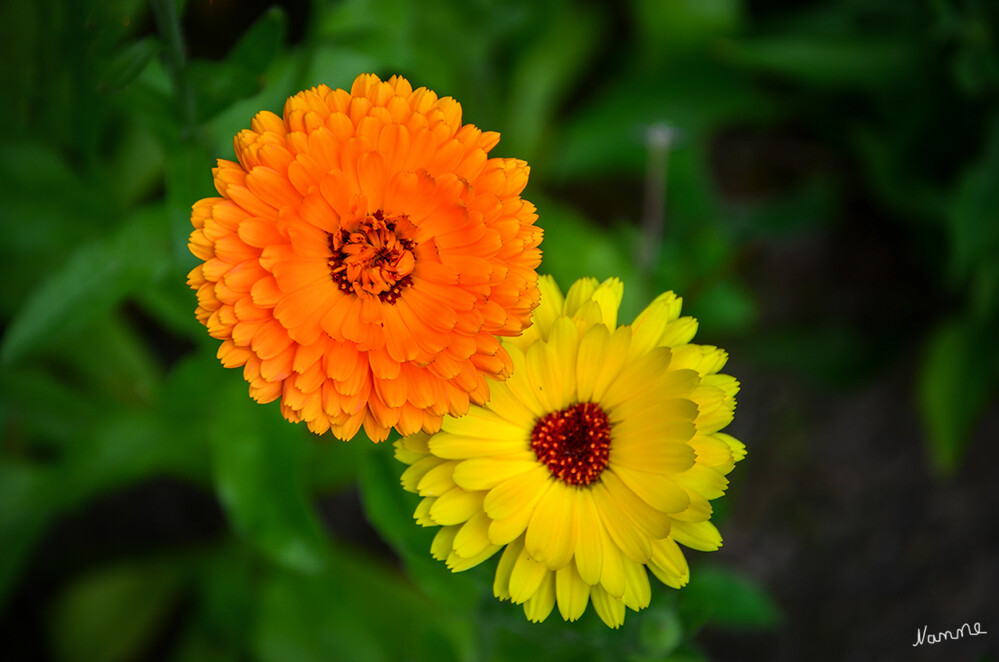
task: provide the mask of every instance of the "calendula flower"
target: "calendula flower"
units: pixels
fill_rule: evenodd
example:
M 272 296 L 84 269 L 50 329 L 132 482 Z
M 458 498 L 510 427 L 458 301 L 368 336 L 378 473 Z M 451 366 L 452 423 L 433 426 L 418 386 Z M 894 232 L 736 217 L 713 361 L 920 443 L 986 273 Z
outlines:
M 500 136 L 461 122 L 461 105 L 422 87 L 414 91 L 405 79 L 360 75 L 348 91 L 320 86 L 288 98 L 282 116 L 261 111 L 234 139 L 237 162 L 220 160 L 213 172 L 218 196 L 201 200 L 193 206 L 190 250 L 204 262 L 190 272 L 189 283 L 198 293 L 197 317 L 221 343 L 218 355 L 225 367 L 242 367 L 252 397 L 262 403 L 280 398 L 283 415 L 292 421 L 304 420 L 314 433 L 330 430 L 341 439 L 352 438 L 362 424 L 370 439 L 382 441 L 393 427 L 403 434 L 438 430 L 443 415 L 460 416 L 488 399 L 486 376 L 501 380 L 509 375 L 513 363 L 496 337 L 521 333 L 538 301 L 536 268 L 540 261 L 541 230 L 535 226 L 535 206 L 519 197 L 528 180 L 529 166 L 519 159 L 487 158 Z
M 522 605 L 529 620 L 544 621 L 556 604 L 564 620 L 578 620 L 591 600 L 600 618 L 611 628 L 623 623 L 626 607 L 637 611 L 647 606 L 652 592 L 647 572 L 676 589 L 686 584 L 690 573 L 679 544 L 705 552 L 719 548 L 722 539 L 711 521 L 711 500 L 721 496 L 728 485 L 725 477 L 745 454 L 745 445 L 721 431 L 732 420 L 738 383 L 731 376 L 719 374 L 728 354 L 714 347 L 691 344 L 697 321 L 680 315 L 681 300 L 672 293 L 661 294 L 631 325 L 617 327 L 617 314 L 623 288 L 615 278 L 598 285 L 592 278 L 576 282 L 564 298 L 552 279 L 541 278 L 542 297 L 531 328 L 520 337 L 503 341 L 515 367 L 511 379 L 492 386 L 491 400 L 460 419 L 446 418 L 439 433 L 413 435 L 396 442 L 396 458 L 409 465 L 402 476 L 403 487 L 422 496 L 414 517 L 424 526 L 440 525 L 431 553 L 455 572 L 475 566 L 505 548 L 495 574 L 494 595 Z

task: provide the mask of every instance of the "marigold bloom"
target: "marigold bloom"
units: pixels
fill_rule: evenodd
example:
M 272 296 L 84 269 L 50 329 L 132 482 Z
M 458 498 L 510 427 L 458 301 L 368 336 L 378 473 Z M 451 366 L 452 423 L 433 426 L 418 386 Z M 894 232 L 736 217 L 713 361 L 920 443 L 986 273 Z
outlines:
M 423 496 L 414 516 L 422 526 L 441 525 L 430 551 L 456 573 L 475 566 L 504 548 L 495 576 L 494 595 L 522 605 L 529 620 L 544 621 L 556 603 L 564 620 L 578 620 L 590 600 L 606 625 L 617 628 L 624 620 L 626 606 L 636 611 L 648 606 L 652 592 L 645 567 L 664 583 L 677 589 L 688 583 L 688 566 L 677 543 L 705 552 L 719 548 L 722 539 L 710 519 L 710 500 L 721 496 L 727 487 L 726 475 L 745 454 L 744 444 L 719 431 L 732 421 L 738 384 L 731 376 L 718 374 L 728 357 L 722 349 L 691 344 L 697 321 L 680 315 L 681 300 L 672 293 L 661 294 L 631 325 L 617 327 L 617 313 L 623 289 L 615 278 L 599 285 L 592 278 L 578 281 L 564 298 L 552 279 L 541 278 L 542 299 L 531 328 L 520 337 L 503 341 L 515 365 L 512 378 L 492 387 L 491 401 L 460 419 L 445 418 L 439 434 L 417 434 L 396 442 L 396 458 L 409 465 L 401 479 L 404 487 Z
M 393 426 L 403 434 L 438 430 L 443 415 L 460 416 L 488 399 L 486 376 L 501 380 L 511 374 L 511 359 L 495 336 L 520 334 L 538 301 L 537 276 L 541 235 L 534 206 L 520 197 L 530 170 L 521 160 L 486 157 L 500 136 L 461 122 L 461 105 L 424 88 L 413 90 L 405 79 L 360 75 L 349 92 L 320 86 L 288 98 L 282 117 L 263 111 L 233 141 L 238 162 L 220 160 L 213 172 L 219 197 L 203 199 L 193 206 L 190 250 L 204 262 L 189 273 L 189 283 L 198 293 L 197 317 L 221 343 L 218 355 L 225 367 L 242 367 L 252 397 L 261 403 L 281 398 L 281 411 L 290 421 L 304 420 L 315 434 L 331 430 L 340 439 L 351 439 L 362 424 L 370 439 L 382 441 Z

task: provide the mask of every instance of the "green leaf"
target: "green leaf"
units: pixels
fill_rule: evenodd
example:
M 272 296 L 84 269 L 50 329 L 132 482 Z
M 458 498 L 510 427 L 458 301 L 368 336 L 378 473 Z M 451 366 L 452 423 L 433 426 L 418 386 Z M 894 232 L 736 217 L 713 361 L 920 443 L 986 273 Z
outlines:
M 680 615 L 689 630 L 704 623 L 723 628 L 740 628 L 767 629 L 776 627 L 782 618 L 776 604 L 765 590 L 747 577 L 731 569 L 715 565 L 702 565 L 692 569 L 690 583 L 681 592 L 679 600 Z
M 210 119 L 239 99 L 251 96 L 260 90 L 262 83 L 259 74 L 237 63 L 226 61 L 218 62 L 198 60 L 190 63 L 186 71 L 188 81 L 195 91 L 199 116 L 202 120 Z
M 470 652 L 463 649 L 455 632 L 462 627 L 460 616 L 442 613 L 439 608 L 416 591 L 388 566 L 337 546 L 331 546 L 331 563 L 337 573 L 310 577 L 279 569 L 263 584 L 259 599 L 260 609 L 254 635 L 255 659 L 264 662 L 350 660 L 363 660 L 373 662 L 403 660 L 469 660 Z
M 566 290 L 579 278 L 592 277 L 602 280 L 616 276 L 624 281 L 625 288 L 620 317 L 624 320 L 631 319 L 640 309 L 640 302 L 649 300 L 639 278 L 631 248 L 625 241 L 619 241 L 618 234 L 628 237 L 626 233 L 617 233 L 597 226 L 591 221 L 574 210 L 553 200 L 536 197 L 540 217 L 538 224 L 544 229 L 543 260 L 540 271 L 552 275 L 562 289 Z
M 908 74 L 914 65 L 915 59 L 905 43 L 888 38 L 856 35 L 844 37 L 809 34 L 801 32 L 788 32 L 744 41 L 726 42 L 724 53 L 734 63 L 752 69 L 761 70 L 812 85 L 834 87 L 867 87 L 880 85 Z
M 560 104 L 591 56 L 603 18 L 589 5 L 560 5 L 559 13 L 551 17 L 547 29 L 539 33 L 535 42 L 523 50 L 523 54 L 511 73 L 507 129 L 504 133 L 505 150 L 533 163 L 548 152 L 541 147 L 549 127 Z
M 964 455 L 974 425 L 993 393 L 997 383 L 997 363 L 993 347 L 994 335 L 963 320 L 946 321 L 935 330 L 928 340 L 925 358 L 921 367 L 918 382 L 918 393 L 922 418 L 928 439 L 930 456 L 934 467 L 946 476 L 954 473 Z
M 0 465 L 0 538 L 5 543 L 0 546 L 0 607 L 4 604 L 7 596 L 16 583 L 21 566 L 56 510 L 54 494 L 57 484 L 55 472 L 26 464 L 3 461 Z
M 36 288 L 12 321 L 4 337 L 0 357 L 5 362 L 11 362 L 39 349 L 56 337 L 66 335 L 110 308 L 130 292 L 150 282 L 166 264 L 165 239 L 165 226 L 162 209 L 157 207 L 141 211 L 110 239 L 97 241 L 80 247 L 62 267 Z
M 999 249 L 999 190 L 995 183 L 999 177 L 999 117 L 991 125 L 982 160 L 968 168 L 957 186 L 952 204 L 948 206 L 949 213 L 948 226 L 952 240 L 952 271 L 957 281 L 963 283 L 978 265 L 994 262 L 994 258 Z
M 462 573 L 451 573 L 444 564 L 430 557 L 430 545 L 439 528 L 425 528 L 417 525 L 412 517 L 419 499 L 401 488 L 400 477 L 405 466 L 392 457 L 391 446 L 384 445 L 364 455 L 358 482 L 367 519 L 402 558 L 414 582 L 429 596 L 453 609 L 466 612 L 475 605 L 480 595 L 487 591 L 486 582 L 492 583 L 478 568 Z
M 99 83 L 100 90 L 115 91 L 125 88 L 136 78 L 140 75 L 149 62 L 160 50 L 159 41 L 152 37 L 147 37 L 132 44 L 116 57 L 112 61 Z
M 177 146 L 167 154 L 166 183 L 166 204 L 170 234 L 170 240 L 175 261 L 183 269 L 188 270 L 199 262 L 190 252 L 187 246 L 189 236 L 193 229 L 190 219 L 192 205 L 200 199 L 215 194 L 212 184 L 212 168 L 215 162 L 204 146 L 193 142 L 184 142 Z
M 234 529 L 275 562 L 309 573 L 316 573 L 328 567 L 328 540 L 307 498 L 303 461 L 306 444 L 316 443 L 301 426 L 295 426 L 286 421 L 275 407 L 262 407 L 249 398 L 246 385 L 237 375 L 230 375 L 233 379 L 223 389 L 216 401 L 217 411 L 210 431 L 216 489 Z
M 639 635 L 640 641 L 644 649 L 650 654 L 658 658 L 669 655 L 681 644 L 684 638 L 684 628 L 674 608 L 670 606 L 669 608 L 654 608 L 644 615 L 640 626 Z
M 77 580 L 57 600 L 50 625 L 52 652 L 57 662 L 121 662 L 143 658 L 156 636 L 166 625 L 165 621 L 177 603 L 186 571 L 181 564 L 158 560 L 150 562 L 131 562 L 100 569 Z
M 259 74 L 265 70 L 279 52 L 287 26 L 287 19 L 284 11 L 279 6 L 273 6 L 264 13 L 243 35 L 227 55 L 226 60 L 248 71 Z

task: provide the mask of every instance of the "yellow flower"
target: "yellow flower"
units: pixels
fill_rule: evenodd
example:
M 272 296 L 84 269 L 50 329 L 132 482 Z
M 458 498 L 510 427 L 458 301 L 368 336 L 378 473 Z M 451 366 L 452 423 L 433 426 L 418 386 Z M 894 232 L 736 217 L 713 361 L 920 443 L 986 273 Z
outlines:
M 689 580 L 688 566 L 678 544 L 708 552 L 721 546 L 721 536 L 710 521 L 712 500 L 722 495 L 728 483 L 725 477 L 745 454 L 745 445 L 721 431 L 732 420 L 738 383 L 733 377 L 719 373 L 728 355 L 716 347 L 691 344 L 697 325 L 692 317 L 679 317 L 681 300 L 670 292 L 660 296 L 630 325 L 616 326 L 623 286 L 619 280 L 578 280 L 565 297 L 550 277 L 540 278 L 541 304 L 534 314 L 534 324 L 521 336 L 503 341 L 515 368 L 507 382 L 490 384 L 491 400 L 459 419 L 445 417 L 440 433 L 408 436 L 396 443 L 396 458 L 411 466 L 402 474 L 403 487 L 424 497 L 413 515 L 422 526 L 442 526 L 432 545 L 432 554 L 456 572 L 473 567 L 505 548 L 494 579 L 494 595 L 522 605 L 530 621 L 544 621 L 556 604 L 564 620 L 578 620 L 591 600 L 601 620 L 614 629 L 623 623 L 626 607 L 636 611 L 649 605 L 651 589 L 646 569 L 667 585 L 680 589 Z

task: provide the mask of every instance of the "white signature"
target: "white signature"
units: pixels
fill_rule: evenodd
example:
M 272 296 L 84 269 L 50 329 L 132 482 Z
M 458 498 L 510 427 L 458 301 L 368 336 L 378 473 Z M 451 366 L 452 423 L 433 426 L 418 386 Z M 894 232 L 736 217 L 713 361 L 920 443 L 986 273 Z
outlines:
M 939 643 L 946 640 L 955 640 L 963 638 L 966 634 L 969 636 L 977 636 L 989 633 L 981 629 L 980 623 L 976 622 L 972 625 L 965 623 L 958 628 L 952 631 L 946 630 L 936 633 L 927 634 L 928 626 L 924 626 L 921 630 L 917 629 L 916 636 L 916 642 L 912 645 L 915 647 L 924 643 L 933 644 Z

